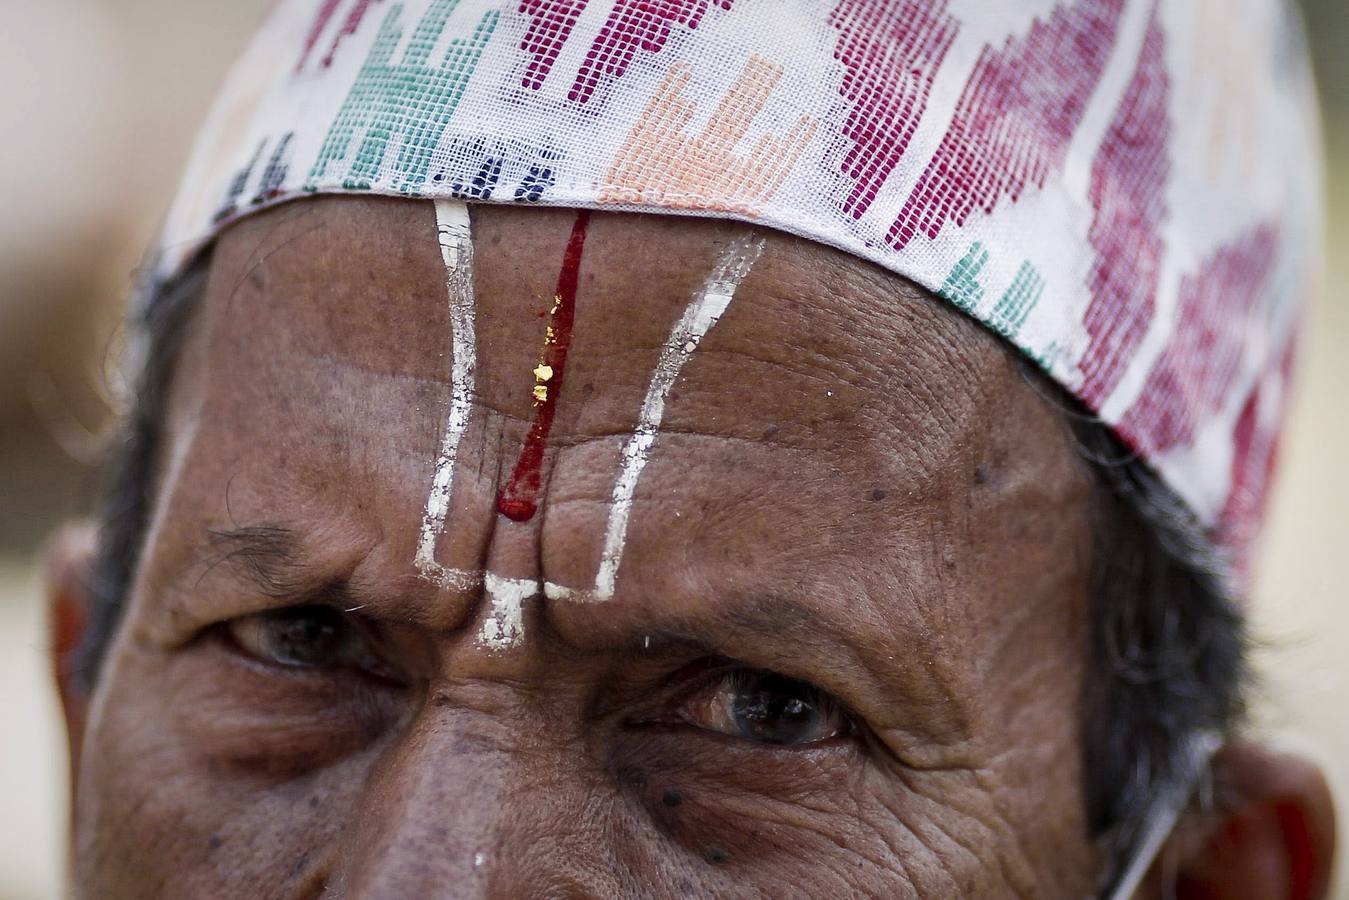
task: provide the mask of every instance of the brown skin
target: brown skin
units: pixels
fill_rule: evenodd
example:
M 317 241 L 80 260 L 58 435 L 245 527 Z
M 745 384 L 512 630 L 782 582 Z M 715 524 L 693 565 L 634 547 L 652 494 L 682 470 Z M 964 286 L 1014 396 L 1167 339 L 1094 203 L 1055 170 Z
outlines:
M 77 770 L 74 886 L 78 897 L 248 897 L 633 896 L 1088 896 L 1103 861 L 1086 836 L 1077 712 L 1085 658 L 1091 480 L 1059 415 L 1027 384 L 999 342 L 902 280 L 829 249 L 775 233 L 726 314 L 683 371 L 637 493 L 617 595 L 610 603 L 528 600 L 523 642 L 502 652 L 477 639 L 489 606 L 481 590 L 439 589 L 411 564 L 449 401 L 450 343 L 445 281 L 430 203 L 375 199 L 314 199 L 255 215 L 221 236 L 174 388 L 155 516 L 130 608 L 92 699 L 64 690 Z M 535 519 L 517 524 L 495 513 L 495 495 L 515 464 L 532 412 L 530 391 L 572 211 L 473 207 L 479 352 L 474 413 L 459 452 L 451 510 L 436 558 L 444 565 L 583 588 L 593 584 L 623 440 L 632 431 L 661 343 L 740 223 L 595 214 L 583 259 L 575 333 L 545 469 L 546 491 Z M 778 746 L 727 733 L 726 697 L 747 687 L 722 669 L 766 669 L 813 684 L 835 698 L 800 745 Z M 332 665 L 297 667 L 268 656 L 269 611 L 306 604 L 358 607 Z M 85 537 L 61 542 L 52 567 L 58 658 L 79 634 Z M 1297 777 L 1278 794 L 1299 811 L 1318 795 Z M 1202 846 L 1209 832 L 1198 826 L 1177 836 Z M 1329 825 L 1306 815 L 1322 845 Z

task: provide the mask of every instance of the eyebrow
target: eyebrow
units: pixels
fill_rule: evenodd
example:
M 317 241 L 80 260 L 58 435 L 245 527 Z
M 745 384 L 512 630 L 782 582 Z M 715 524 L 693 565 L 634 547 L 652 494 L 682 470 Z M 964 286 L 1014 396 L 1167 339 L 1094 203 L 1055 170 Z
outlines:
M 229 529 L 206 529 L 207 543 L 216 552 L 197 582 L 222 566 L 270 599 L 293 601 L 318 598 L 344 600 L 355 596 L 352 587 L 345 578 L 322 572 L 304 560 L 301 538 L 294 529 L 273 522 Z M 803 603 L 781 597 L 765 598 L 746 598 L 734 605 L 715 611 L 711 621 L 703 617 L 678 621 L 664 631 L 690 642 L 702 642 L 695 636 L 710 628 L 715 631 L 727 630 L 769 638 L 804 638 L 823 634 L 838 643 L 848 644 L 853 635 Z
M 301 559 L 299 538 L 292 529 L 276 524 L 262 524 L 231 529 L 207 529 L 207 544 L 220 555 L 214 557 L 198 581 L 223 565 L 264 595 L 277 600 L 309 596 L 338 587 L 341 583 L 322 578 Z
M 199 582 L 222 566 L 244 583 L 271 600 L 290 605 L 323 604 L 351 612 L 369 605 L 373 599 L 350 582 L 344 573 L 327 572 L 305 560 L 300 537 L 295 530 L 278 524 L 269 523 L 230 529 L 206 529 L 208 545 L 219 551 L 199 578 Z
M 749 645 L 774 646 L 777 655 L 789 647 L 798 661 L 830 659 L 836 664 L 870 673 L 870 667 L 859 645 L 858 636 L 842 624 L 796 600 L 777 596 L 769 598 L 745 598 L 709 612 L 709 616 L 681 620 L 666 632 L 713 651 L 752 661 L 757 654 L 743 652 Z
M 803 603 L 792 599 L 776 597 L 771 599 L 755 598 L 728 610 L 725 616 L 730 623 L 742 629 L 772 636 L 795 632 L 804 629 L 818 629 L 823 627 L 832 632 L 832 625 Z
M 322 601 L 341 606 L 365 604 L 346 578 L 322 571 L 305 560 L 300 536 L 294 529 L 274 522 L 227 529 L 206 529 L 207 544 L 215 552 L 197 583 L 222 567 L 269 599 L 298 603 Z M 806 640 L 824 634 L 837 643 L 848 644 L 850 635 L 802 603 L 782 598 L 747 598 L 740 603 L 716 611 L 711 622 L 702 617 L 675 623 L 662 631 L 674 639 L 711 648 L 702 638 L 705 634 L 728 630 L 761 638 Z
M 866 673 L 867 691 L 883 690 L 884 678 L 872 668 L 857 641 L 858 635 L 842 623 L 800 601 L 779 595 L 740 598 L 737 602 L 709 611 L 711 615 L 675 618 L 651 629 L 651 633 L 673 642 L 699 648 L 710 655 L 728 656 L 763 665 L 757 654 L 743 654 L 746 643 L 768 642 L 782 650 L 784 643 L 796 647 L 795 654 L 818 661 L 829 657 L 837 668 Z M 270 599 L 291 605 L 322 604 L 351 611 L 373 602 L 370 594 L 353 586 L 344 574 L 327 572 L 305 560 L 300 533 L 289 527 L 272 522 L 230 529 L 206 529 L 209 546 L 218 552 L 201 578 L 221 567 Z M 933 685 L 936 692 L 951 700 L 939 683 Z M 713 636 L 724 637 L 736 635 L 730 644 Z M 802 670 L 797 677 L 819 678 Z M 838 684 L 821 684 L 828 689 L 838 689 Z

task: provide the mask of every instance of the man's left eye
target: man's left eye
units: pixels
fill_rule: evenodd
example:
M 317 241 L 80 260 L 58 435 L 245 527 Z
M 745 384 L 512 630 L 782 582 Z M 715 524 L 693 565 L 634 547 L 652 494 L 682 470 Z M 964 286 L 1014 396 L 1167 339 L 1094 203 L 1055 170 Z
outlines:
M 767 671 L 739 669 L 725 673 L 710 685 L 686 700 L 679 710 L 679 717 L 694 726 L 759 743 L 775 745 L 799 745 L 816 743 L 850 733 L 851 724 L 839 701 L 815 686 Z
M 227 634 L 243 652 L 259 660 L 277 665 L 300 668 L 350 668 L 385 675 L 385 667 L 372 646 L 370 637 L 346 615 L 329 607 L 312 605 L 271 610 L 234 620 L 226 624 Z

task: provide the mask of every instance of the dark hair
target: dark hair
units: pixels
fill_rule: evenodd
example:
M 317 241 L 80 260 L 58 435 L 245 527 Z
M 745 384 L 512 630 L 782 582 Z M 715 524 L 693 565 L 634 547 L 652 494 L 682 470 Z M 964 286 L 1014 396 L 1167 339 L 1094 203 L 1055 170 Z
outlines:
M 197 259 L 183 274 L 158 290 L 140 314 L 128 322 L 132 355 L 137 363 L 127 411 L 111 451 L 99 520 L 98 549 L 87 586 L 91 605 L 86 633 L 71 662 L 73 683 L 87 692 L 92 689 L 131 594 L 152 515 L 169 390 L 190 316 L 204 292 L 210 254 Z
M 1063 411 L 1098 482 L 1094 508 L 1095 566 L 1087 673 L 1082 687 L 1081 722 L 1087 808 L 1092 836 L 1121 848 L 1130 845 L 1153 797 L 1185 775 L 1190 740 L 1201 731 L 1229 734 L 1241 721 L 1246 673 L 1246 638 L 1243 618 L 1230 596 L 1202 532 L 1182 501 L 1103 425 L 1027 364 L 1027 377 Z M 169 387 L 191 312 L 202 292 L 209 260 L 201 259 L 161 291 L 133 327 L 143 343 L 144 360 L 114 459 L 101 524 L 100 553 L 93 572 L 91 624 L 75 661 L 81 685 L 92 687 L 129 597 L 144 544 L 154 498 Z
M 1118 438 L 1095 418 L 1068 412 L 1080 450 L 1099 480 L 1093 513 L 1095 550 L 1088 663 L 1082 691 L 1082 746 L 1090 831 L 1120 849 L 1132 845 L 1154 798 L 1194 776 L 1192 742 L 1202 734 L 1230 737 L 1245 718 L 1249 647 L 1246 623 L 1226 576 L 1228 567 L 1219 559 L 1191 511 L 1145 462 L 1124 448 Z

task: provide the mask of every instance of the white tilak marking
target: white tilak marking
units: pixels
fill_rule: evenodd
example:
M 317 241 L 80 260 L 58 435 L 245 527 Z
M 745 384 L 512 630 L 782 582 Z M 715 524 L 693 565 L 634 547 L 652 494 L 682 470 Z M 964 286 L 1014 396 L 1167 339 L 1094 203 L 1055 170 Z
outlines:
M 533 579 L 513 579 L 500 577 L 489 572 L 484 575 L 484 584 L 492 605 L 491 614 L 484 620 L 480 635 L 481 642 L 489 648 L 500 650 L 508 649 L 519 644 L 524 635 L 523 602 L 537 595 L 540 591 L 540 583 Z
M 702 339 L 723 315 L 741 282 L 748 274 L 764 248 L 764 238 L 755 237 L 736 240 L 724 252 L 704 288 L 688 307 L 664 344 L 645 397 L 637 427 L 624 446 L 620 471 L 613 490 L 605 540 L 592 599 L 602 601 L 613 597 L 617 573 L 622 559 L 635 488 L 659 431 L 667 397 L 682 369 Z
M 454 201 L 435 201 L 439 244 L 446 271 L 452 346 L 451 395 L 449 410 L 432 486 L 427 498 L 414 564 L 423 576 L 444 587 L 463 589 L 475 586 L 481 578 L 479 574 L 444 567 L 435 560 L 436 547 L 448 512 L 458 447 L 468 422 L 476 362 L 473 279 L 473 251 L 468 210 L 464 203 Z
M 551 582 L 545 582 L 543 586 L 543 592 L 546 598 L 550 600 L 566 600 L 574 598 L 578 593 L 571 588 Z

